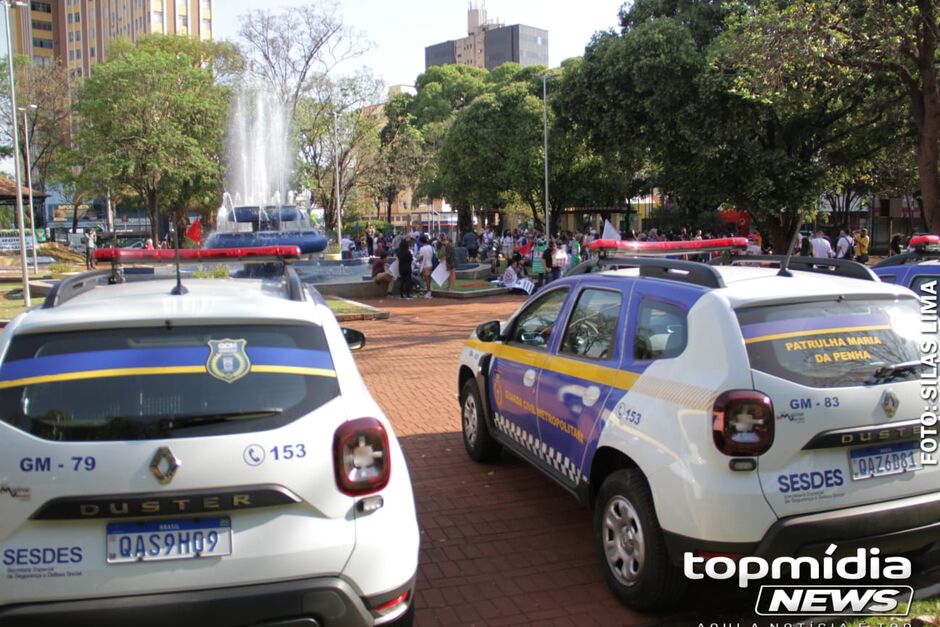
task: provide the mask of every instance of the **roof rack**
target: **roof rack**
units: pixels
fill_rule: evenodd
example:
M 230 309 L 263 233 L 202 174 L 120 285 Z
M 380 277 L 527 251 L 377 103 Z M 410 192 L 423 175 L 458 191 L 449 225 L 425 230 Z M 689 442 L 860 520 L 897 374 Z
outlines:
M 126 282 L 124 264 L 163 264 L 176 263 L 175 251 L 166 250 L 114 249 L 99 249 L 95 255 L 96 259 L 111 262 L 112 268 L 91 271 L 66 278 L 53 286 L 42 307 L 48 309 L 54 308 L 81 294 L 101 285 L 103 279 L 107 279 L 107 284 L 117 284 Z M 296 246 L 279 246 L 251 249 L 226 249 L 210 250 L 202 249 L 181 251 L 181 260 L 192 263 L 201 262 L 268 264 L 279 261 L 284 264 L 283 277 L 288 298 L 292 301 L 301 302 L 307 300 L 307 292 L 295 269 L 287 261 L 301 256 Z M 134 272 L 133 277 L 146 276 L 148 281 L 167 277 L 151 273 L 144 275 Z M 263 272 L 248 275 L 253 278 L 271 277 L 274 273 Z
M 864 265 L 847 259 L 827 259 L 811 257 L 791 256 L 789 262 L 790 267 L 796 270 L 863 280 L 876 281 L 880 280 L 871 269 Z M 783 255 L 753 255 L 749 256 L 736 256 L 728 258 L 721 258 L 709 261 L 707 265 L 754 265 L 779 266 L 787 257 Z
M 564 276 L 573 276 L 598 271 L 628 268 L 639 268 L 640 276 L 686 283 L 714 289 L 718 289 L 726 287 L 720 273 L 714 268 L 708 265 L 697 262 L 649 257 L 624 257 L 606 256 L 602 258 L 595 258 L 581 263 L 568 271 Z

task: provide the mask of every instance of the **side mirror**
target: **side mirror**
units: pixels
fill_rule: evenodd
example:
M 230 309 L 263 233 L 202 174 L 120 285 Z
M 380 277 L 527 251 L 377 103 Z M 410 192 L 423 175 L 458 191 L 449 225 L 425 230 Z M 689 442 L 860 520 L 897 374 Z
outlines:
M 359 331 L 352 329 L 343 327 L 341 330 L 350 350 L 358 350 L 364 347 L 366 340 L 365 334 Z
M 494 320 L 483 323 L 477 327 L 475 332 L 479 340 L 483 342 L 492 342 L 499 339 L 501 330 L 501 324 L 499 320 Z

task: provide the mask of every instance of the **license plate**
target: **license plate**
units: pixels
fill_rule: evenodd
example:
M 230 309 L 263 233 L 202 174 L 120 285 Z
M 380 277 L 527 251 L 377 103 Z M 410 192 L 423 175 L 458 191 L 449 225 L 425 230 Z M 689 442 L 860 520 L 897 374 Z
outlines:
M 107 525 L 107 551 L 106 560 L 108 564 L 214 557 L 232 554 L 231 523 L 229 516 L 199 519 L 151 521 L 144 522 L 112 523 Z
M 851 450 L 849 454 L 853 480 L 861 480 L 915 471 L 922 468 L 918 454 L 919 450 L 915 442 L 906 442 L 885 446 L 877 446 Z

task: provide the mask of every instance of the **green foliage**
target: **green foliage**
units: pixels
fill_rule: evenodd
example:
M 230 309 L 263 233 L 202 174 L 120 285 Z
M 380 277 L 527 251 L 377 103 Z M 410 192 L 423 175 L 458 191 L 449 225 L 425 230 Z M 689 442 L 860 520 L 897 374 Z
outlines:
M 219 264 L 220 265 L 204 266 L 193 272 L 192 277 L 195 279 L 226 279 L 230 278 L 230 271 L 227 266 Z
M 193 198 L 216 186 L 220 176 L 219 158 L 228 103 L 227 91 L 216 82 L 211 70 L 197 63 L 185 53 L 191 42 L 185 38 L 153 39 L 144 47 L 123 48 L 119 46 L 107 62 L 99 65 L 83 86 L 76 107 L 82 121 L 75 138 L 76 152 L 85 161 L 93 164 L 97 180 L 111 187 L 130 189 L 147 204 L 154 230 L 152 238 L 159 239 L 156 229 L 158 210 L 180 212 Z M 170 43 L 182 45 L 175 53 Z
M 60 262 L 49 264 L 48 268 L 49 272 L 55 275 L 59 275 L 67 273 L 73 271 L 72 265 L 68 263 Z

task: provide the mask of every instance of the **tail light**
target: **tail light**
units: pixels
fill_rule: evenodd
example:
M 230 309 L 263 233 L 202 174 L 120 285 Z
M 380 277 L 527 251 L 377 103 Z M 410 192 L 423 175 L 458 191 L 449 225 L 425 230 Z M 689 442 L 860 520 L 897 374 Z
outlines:
M 381 422 L 374 418 L 360 418 L 345 423 L 336 430 L 334 438 L 334 469 L 337 486 L 344 493 L 351 496 L 358 496 L 379 491 L 387 485 L 390 475 L 390 463 L 388 437 L 385 429 Z
M 411 593 L 406 591 L 398 596 L 375 607 L 375 612 L 381 616 L 386 616 L 401 608 L 402 604 L 407 604 Z
M 730 456 L 756 456 L 765 453 L 774 441 L 774 411 L 771 399 L 761 392 L 746 390 L 726 391 L 716 399 L 713 408 L 713 440 L 719 451 Z

